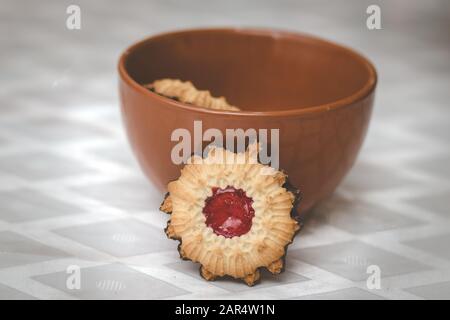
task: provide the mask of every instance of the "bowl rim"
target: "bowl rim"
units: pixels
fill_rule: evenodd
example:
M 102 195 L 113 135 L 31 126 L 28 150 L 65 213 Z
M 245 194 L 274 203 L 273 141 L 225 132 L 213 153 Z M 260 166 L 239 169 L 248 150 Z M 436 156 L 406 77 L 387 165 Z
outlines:
M 184 29 L 160 33 L 152 35 L 134 43 L 124 50 L 120 56 L 118 64 L 118 70 L 120 78 L 132 88 L 145 95 L 158 100 L 175 108 L 193 111 L 197 113 L 216 114 L 234 116 L 277 116 L 306 115 L 321 112 L 326 112 L 352 104 L 369 96 L 375 89 L 378 79 L 377 72 L 373 64 L 364 56 L 353 49 L 337 43 L 323 39 L 319 37 L 295 31 L 289 31 L 270 28 L 242 28 L 225 27 L 221 28 L 200 28 Z M 368 70 L 368 78 L 366 82 L 360 89 L 348 96 L 329 103 L 306 107 L 283 110 L 249 111 L 242 110 L 238 111 L 217 110 L 205 108 L 201 108 L 164 97 L 145 88 L 131 77 L 126 69 L 125 64 L 126 60 L 130 54 L 141 46 L 150 41 L 160 38 L 189 33 L 206 33 L 235 33 L 247 35 L 254 35 L 269 36 L 275 38 L 284 37 L 322 45 L 334 48 L 345 52 L 362 63 Z

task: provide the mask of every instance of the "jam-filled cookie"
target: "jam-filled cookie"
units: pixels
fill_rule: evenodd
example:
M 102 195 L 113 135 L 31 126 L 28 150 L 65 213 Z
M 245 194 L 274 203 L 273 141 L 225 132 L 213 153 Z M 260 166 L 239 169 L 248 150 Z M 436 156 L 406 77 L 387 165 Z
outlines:
M 181 171 L 180 177 L 168 185 L 168 193 L 160 209 L 171 214 L 166 230 L 167 237 L 180 241 L 179 250 L 181 258 L 201 264 L 201 275 L 207 280 L 212 280 L 218 277 L 227 276 L 244 280 L 251 287 L 260 277 L 259 268 L 267 268 L 271 273 L 276 274 L 282 271 L 287 247 L 300 227 L 298 222 L 292 217 L 298 197 L 298 191 L 288 190 L 285 173 L 257 162 L 258 144 L 251 144 L 245 153 L 234 153 L 221 148 L 212 148 L 204 159 L 193 155 Z
M 189 81 L 184 82 L 177 79 L 161 79 L 153 82 L 153 83 L 144 85 L 146 88 L 166 97 L 178 100 L 179 101 L 201 107 L 218 110 L 239 111 L 239 108 L 229 104 L 224 97 L 213 97 L 209 91 L 205 90 L 199 90 Z

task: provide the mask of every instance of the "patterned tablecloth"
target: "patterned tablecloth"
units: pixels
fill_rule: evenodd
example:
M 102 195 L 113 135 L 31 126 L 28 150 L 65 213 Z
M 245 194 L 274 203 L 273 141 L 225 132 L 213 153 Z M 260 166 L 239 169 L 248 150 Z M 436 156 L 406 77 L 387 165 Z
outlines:
M 450 153 L 449 149 L 450 127 L 450 42 L 449 1 L 260 1 L 129 1 L 124 6 L 122 1 L 6 1 L 0 1 L 0 298 L 61 299 L 88 298 L 202 299 L 254 298 L 307 299 L 316 298 L 407 299 L 450 298 Z M 286 272 L 277 278 L 264 273 L 262 283 L 252 288 L 230 280 L 207 282 L 200 278 L 196 264 L 179 260 L 176 241 L 168 240 L 163 232 L 167 217 L 156 210 L 163 196 L 146 181 L 136 164 L 125 138 L 118 107 L 116 63 L 119 53 L 129 44 L 147 35 L 178 28 L 216 25 L 261 26 L 295 30 L 315 34 L 353 47 L 370 57 L 379 71 L 380 79 L 373 118 L 366 142 L 355 167 L 333 196 L 318 207 L 289 250 Z M 368 30 L 366 26 L 368 4 L 379 4 L 382 15 L 382 30 Z M 81 30 L 67 30 L 66 9 L 73 2 L 81 7 Z M 374 264 L 381 270 L 381 289 L 370 289 L 367 285 L 367 268 Z M 74 289 L 70 272 L 80 267 L 81 271 L 81 289 Z

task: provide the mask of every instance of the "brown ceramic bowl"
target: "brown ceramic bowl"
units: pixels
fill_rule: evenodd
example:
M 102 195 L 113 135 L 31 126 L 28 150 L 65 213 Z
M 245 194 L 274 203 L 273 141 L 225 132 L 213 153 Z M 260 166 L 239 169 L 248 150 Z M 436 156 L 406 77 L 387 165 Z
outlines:
M 368 60 L 352 50 L 333 43 L 302 34 L 267 30 L 239 29 L 201 29 L 170 33 L 154 36 L 131 46 L 122 55 L 119 63 L 121 108 L 129 140 L 141 166 L 148 177 L 162 191 L 166 190 L 167 183 L 180 175 L 180 167 L 171 162 L 171 149 L 177 142 L 171 142 L 171 134 L 174 129 L 183 128 L 190 130 L 193 137 L 193 120 L 203 120 L 203 129 L 218 128 L 225 134 L 225 128 L 280 129 L 280 168 L 286 171 L 292 184 L 302 190 L 303 198 L 299 211 L 304 212 L 332 193 L 354 163 L 366 133 L 371 114 L 377 77 L 375 69 Z M 158 95 L 140 86 L 162 78 L 176 78 L 192 81 L 199 89 L 208 89 L 216 96 L 225 96 L 229 102 L 245 110 L 241 112 L 214 111 L 185 104 Z

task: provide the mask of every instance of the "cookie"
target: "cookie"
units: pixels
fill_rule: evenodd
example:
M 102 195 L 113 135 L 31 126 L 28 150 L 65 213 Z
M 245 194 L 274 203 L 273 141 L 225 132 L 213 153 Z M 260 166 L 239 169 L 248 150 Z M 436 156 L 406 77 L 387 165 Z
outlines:
M 160 79 L 162 80 L 157 80 L 150 84 L 144 85 L 146 88 L 166 97 L 175 99 L 181 102 L 191 104 L 200 107 L 217 110 L 238 111 L 241 109 L 229 104 L 224 97 L 213 97 L 209 91 L 196 89 L 194 85 L 189 81 L 184 82 L 177 79 Z
M 168 193 L 160 209 L 170 215 L 166 230 L 167 237 L 181 241 L 178 248 L 181 258 L 199 263 L 201 274 L 206 280 L 213 280 L 219 277 L 228 276 L 243 280 L 250 286 L 260 279 L 260 268 L 265 268 L 274 274 L 282 272 L 287 247 L 300 227 L 298 222 L 292 217 L 298 197 L 298 191 L 287 190 L 286 174 L 257 162 L 258 144 L 253 144 L 243 153 L 234 153 L 218 147 L 212 148 L 204 159 L 193 155 L 181 171 L 180 177 L 168 185 Z

